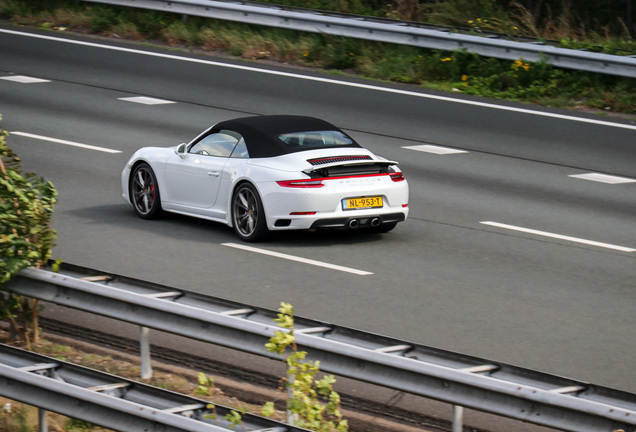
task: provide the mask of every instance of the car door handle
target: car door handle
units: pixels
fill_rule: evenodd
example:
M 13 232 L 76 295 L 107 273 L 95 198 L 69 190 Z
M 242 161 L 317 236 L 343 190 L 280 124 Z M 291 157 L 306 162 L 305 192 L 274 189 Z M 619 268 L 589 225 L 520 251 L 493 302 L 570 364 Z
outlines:
M 212 176 L 216 177 L 220 176 L 220 172 L 218 171 L 209 171 L 208 174 L 208 176 Z

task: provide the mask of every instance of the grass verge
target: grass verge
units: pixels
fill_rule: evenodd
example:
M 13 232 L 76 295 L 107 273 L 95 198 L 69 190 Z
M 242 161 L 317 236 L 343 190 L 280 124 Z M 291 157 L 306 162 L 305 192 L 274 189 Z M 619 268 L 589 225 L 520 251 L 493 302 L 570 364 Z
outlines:
M 530 103 L 551 107 L 593 110 L 609 113 L 636 114 L 636 79 L 555 68 L 546 62 L 528 62 L 522 58 L 512 61 L 481 57 L 464 51 L 448 52 L 273 28 L 191 17 L 185 19 L 180 15 L 145 10 L 63 0 L 23 2 L 16 0 L 0 0 L 0 16 L 15 24 L 60 31 L 98 34 L 106 37 L 163 44 L 179 49 L 196 50 L 217 54 L 227 54 L 251 60 L 270 60 L 298 66 L 304 66 L 380 80 L 497 99 Z

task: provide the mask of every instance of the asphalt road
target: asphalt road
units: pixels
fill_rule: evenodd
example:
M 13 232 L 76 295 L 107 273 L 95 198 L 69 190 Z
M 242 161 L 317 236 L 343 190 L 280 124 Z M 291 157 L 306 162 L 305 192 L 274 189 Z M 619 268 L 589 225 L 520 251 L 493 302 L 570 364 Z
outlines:
M 54 182 L 60 194 L 54 219 L 59 238 L 53 256 L 67 262 L 274 309 L 283 301 L 292 303 L 300 315 L 636 393 L 636 376 L 633 372 L 636 336 L 636 122 L 630 120 L 479 99 L 284 67 L 93 39 L 81 44 L 65 42 L 73 37 L 45 32 L 42 39 L 25 36 L 32 31 L 0 27 L 0 127 L 12 133 L 7 140 L 29 169 Z M 214 122 L 244 115 L 287 113 L 313 115 L 334 122 L 375 153 L 399 161 L 411 187 L 410 218 L 384 236 L 355 233 L 283 233 L 258 248 L 369 272 L 364 275 L 257 254 L 224 245 L 238 242 L 230 227 L 173 215 L 154 222 L 139 219 L 121 197 L 120 172 L 130 155 L 139 147 L 150 145 L 170 146 L 190 139 Z M 173 102 L 149 106 L 120 99 L 139 95 Z M 597 172 L 625 182 L 612 184 L 572 176 Z M 440 154 L 404 148 L 431 145 L 463 152 Z M 46 80 L 32 83 L 14 81 L 19 75 Z

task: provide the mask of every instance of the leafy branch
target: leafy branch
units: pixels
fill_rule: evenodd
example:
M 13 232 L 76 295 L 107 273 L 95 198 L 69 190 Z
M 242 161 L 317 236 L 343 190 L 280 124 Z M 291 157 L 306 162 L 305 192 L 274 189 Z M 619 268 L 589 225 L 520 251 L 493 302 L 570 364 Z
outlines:
M 51 251 L 56 238 L 56 232 L 51 225 L 54 206 L 57 200 L 57 192 L 52 183 L 32 173 L 22 174 L 21 160 L 6 144 L 7 132 L 0 129 L 0 291 L 0 319 L 8 320 L 13 331 L 22 337 L 30 350 L 31 339 L 36 343 L 39 338 L 38 313 L 39 309 L 37 300 L 24 298 L 2 290 L 7 282 L 16 277 L 21 270 L 28 267 L 41 267 L 51 256 Z
M 319 432 L 348 432 L 348 423 L 341 414 L 340 405 L 341 400 L 339 394 L 333 389 L 333 385 L 336 381 L 333 375 L 326 375 L 320 379 L 317 377 L 320 371 L 320 362 L 306 360 L 307 351 L 299 351 L 296 343 L 294 329 L 294 310 L 291 304 L 282 302 L 277 317 L 274 321 L 285 331 L 276 331 L 275 334 L 265 346 L 267 351 L 283 356 L 287 366 L 287 378 L 284 380 L 289 393 L 287 401 L 287 408 L 288 412 L 294 420 L 295 425 Z M 273 408 L 273 404 L 266 404 L 264 414 L 269 414 Z
M 320 367 L 319 362 L 306 360 L 307 352 L 298 350 L 295 338 L 294 327 L 294 310 L 291 304 L 282 302 L 276 319 L 274 319 L 282 330 L 276 332 L 265 346 L 266 350 L 282 356 L 287 366 L 287 377 L 282 379 L 288 391 L 287 405 L 288 423 L 317 432 L 348 432 L 348 422 L 342 416 L 340 407 L 341 401 L 339 394 L 332 388 L 336 381 L 333 375 L 326 375 L 319 379 Z M 204 396 L 214 396 L 214 380 L 199 372 L 197 393 Z M 233 410 L 223 418 L 233 427 L 242 424 L 242 416 L 246 412 Z M 274 402 L 268 402 L 262 407 L 261 414 L 267 417 L 273 416 L 275 412 Z M 214 412 L 208 417 L 217 419 L 216 407 L 211 403 L 208 408 Z
M 213 378 L 206 376 L 203 372 L 198 372 L 198 386 L 196 392 L 198 395 L 210 397 L 214 397 L 216 389 Z M 242 422 L 242 416 L 247 412 L 243 407 L 240 411 L 232 410 L 224 416 L 224 420 L 228 422 L 230 428 L 240 425 L 245 432 L 245 428 Z M 215 404 L 209 403 L 206 408 L 212 410 L 211 414 L 206 415 L 206 417 L 214 420 L 217 426 L 219 425 L 218 411 Z

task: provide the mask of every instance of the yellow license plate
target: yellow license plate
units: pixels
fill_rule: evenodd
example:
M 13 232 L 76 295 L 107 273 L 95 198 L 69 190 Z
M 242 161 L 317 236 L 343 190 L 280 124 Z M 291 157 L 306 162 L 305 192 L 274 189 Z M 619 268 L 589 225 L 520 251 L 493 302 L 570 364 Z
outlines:
M 362 209 L 371 208 L 378 208 L 383 206 L 383 198 L 380 196 L 375 196 L 371 197 L 354 198 L 342 199 L 342 205 L 344 210 Z

